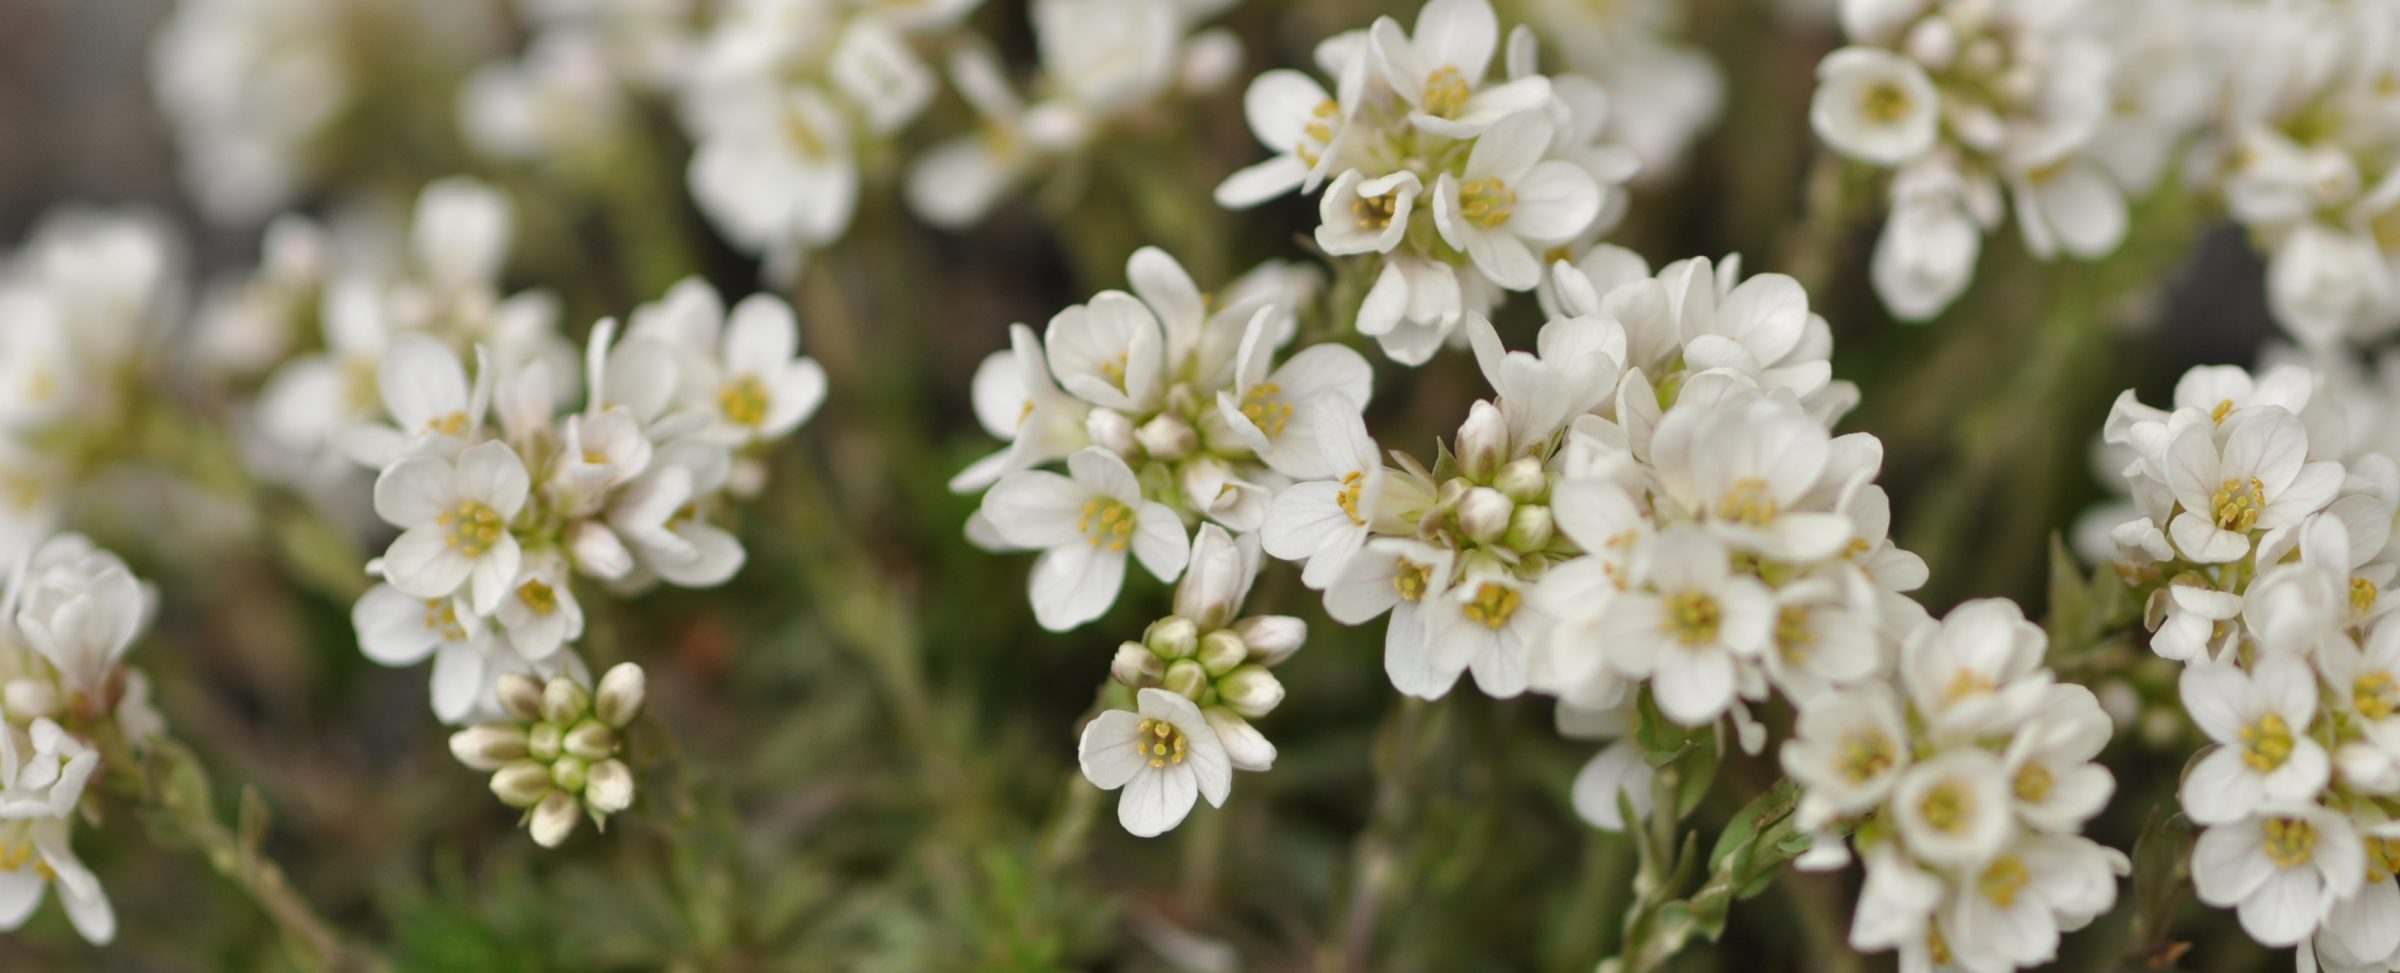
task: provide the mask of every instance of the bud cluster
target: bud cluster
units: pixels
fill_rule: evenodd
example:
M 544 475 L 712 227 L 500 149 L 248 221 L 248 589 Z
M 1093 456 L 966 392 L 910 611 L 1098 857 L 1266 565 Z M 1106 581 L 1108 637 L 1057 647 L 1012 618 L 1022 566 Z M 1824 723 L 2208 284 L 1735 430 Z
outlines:
M 471 769 L 491 772 L 490 789 L 506 805 L 525 810 L 524 820 L 537 844 L 555 848 L 573 832 L 579 817 L 589 816 L 595 828 L 605 830 L 607 817 L 631 806 L 635 796 L 635 777 L 621 757 L 624 732 L 638 716 L 646 693 L 646 675 L 636 663 L 622 663 L 607 671 L 595 690 L 568 676 L 553 677 L 544 683 L 516 673 L 502 676 L 497 685 L 505 719 L 460 730 L 449 741 L 454 755 Z

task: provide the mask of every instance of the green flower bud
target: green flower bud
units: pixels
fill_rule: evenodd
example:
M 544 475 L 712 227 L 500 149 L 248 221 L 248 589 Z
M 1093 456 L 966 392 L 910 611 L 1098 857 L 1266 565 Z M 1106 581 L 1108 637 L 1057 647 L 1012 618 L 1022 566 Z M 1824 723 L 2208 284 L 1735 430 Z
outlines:
M 1210 676 L 1222 676 L 1249 659 L 1249 648 L 1240 635 L 1230 629 L 1220 629 L 1209 633 L 1201 639 L 1196 658 Z

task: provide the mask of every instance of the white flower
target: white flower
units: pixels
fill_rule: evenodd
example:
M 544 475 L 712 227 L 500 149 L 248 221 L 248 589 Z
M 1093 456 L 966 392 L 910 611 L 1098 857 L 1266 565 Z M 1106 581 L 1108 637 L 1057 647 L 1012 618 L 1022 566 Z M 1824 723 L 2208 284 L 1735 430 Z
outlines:
M 2312 803 L 2232 818 L 2204 830 L 2194 846 L 2191 873 L 2198 899 L 2216 907 L 2235 907 L 2244 931 L 2260 943 L 2271 947 L 2296 945 L 2316 930 L 2336 903 L 2352 895 L 2361 885 L 2367 867 L 2359 836 L 2347 818 Z
M 690 406 L 712 418 L 712 436 L 734 447 L 781 438 L 809 419 L 825 399 L 827 382 L 823 369 L 815 360 L 798 355 L 800 336 L 791 307 L 777 296 L 753 293 L 734 305 L 725 320 L 725 330 L 715 358 L 695 358 L 688 363 L 689 373 L 681 383 Z
M 421 599 L 443 599 L 464 588 L 477 614 L 491 615 L 517 579 L 523 553 L 509 525 L 527 501 L 530 484 L 523 462 L 506 443 L 488 442 L 462 451 L 455 461 L 437 456 L 415 456 L 401 461 L 379 475 L 374 491 L 375 510 L 382 519 L 405 530 L 383 557 L 384 574 L 397 589 Z
M 1352 471 L 1356 442 L 1327 441 L 1358 432 L 1348 429 L 1348 418 L 1364 410 L 1371 396 L 1372 368 L 1358 352 L 1338 343 L 1319 343 L 1303 349 L 1273 366 L 1273 308 L 1261 309 L 1245 329 L 1232 388 L 1217 392 L 1218 415 L 1260 460 L 1279 473 L 1300 478 L 1320 478 Z
M 781 255 L 831 242 L 848 229 L 859 195 L 859 175 L 847 122 L 827 98 L 813 88 L 766 85 L 729 95 L 721 109 L 729 120 L 706 133 L 695 146 L 687 178 L 695 202 L 731 243 L 747 252 Z
M 1259 142 L 1279 154 L 1234 173 L 1215 189 L 1215 201 L 1228 208 L 1247 208 L 1296 190 L 1314 191 L 1342 153 L 1337 149 L 1366 82 L 1366 58 L 1352 58 L 1342 73 L 1340 98 L 1327 94 L 1322 86 L 1302 72 L 1286 69 L 1269 70 L 1256 77 L 1245 92 L 1244 105 L 1247 122 Z
M 1532 590 L 1534 584 L 1518 579 L 1496 565 L 1470 566 L 1461 578 L 1437 595 L 1422 600 L 1427 623 L 1422 648 L 1425 680 L 1401 691 L 1433 699 L 1444 695 L 1462 673 L 1472 672 L 1477 688 L 1493 698 L 1509 698 L 1524 692 L 1528 686 L 1528 660 L 1534 642 L 1546 636 L 1556 621 L 1543 613 Z
M 0 727 L 0 821 L 33 818 L 69 818 L 75 814 L 89 779 L 100 763 L 100 752 L 47 718 L 34 718 L 21 733 L 14 727 Z
M 1342 624 L 1358 625 L 1388 612 L 1385 647 L 1385 670 L 1396 691 L 1429 699 L 1444 693 L 1458 673 L 1452 672 L 1448 681 L 1439 678 L 1428 663 L 1426 614 L 1430 599 L 1438 599 L 1448 591 L 1455 555 L 1450 550 L 1411 539 L 1378 537 L 1349 560 L 1338 577 L 1326 587 L 1325 604 L 1328 614 Z
M 728 532 L 707 522 L 696 512 L 699 505 L 714 498 L 726 485 L 731 474 L 731 459 L 723 447 L 686 437 L 660 446 L 646 472 L 615 493 L 603 517 L 608 528 L 632 552 L 639 567 L 678 587 L 709 588 L 729 580 L 747 560 L 740 542 Z
M 1939 96 L 1931 80 L 1914 60 L 1889 51 L 1864 47 L 1847 47 L 1829 54 L 1818 66 L 1818 86 L 1812 100 L 1810 119 L 1819 137 L 1836 150 L 1867 162 L 1888 166 L 1902 164 L 1931 150 L 1938 139 L 1940 116 Z
M 455 454 L 483 424 L 496 377 L 490 367 L 480 367 L 475 381 L 471 385 L 457 355 L 438 339 L 420 333 L 395 335 L 384 349 L 376 371 L 376 384 L 392 426 L 362 422 L 333 426 L 329 431 L 332 444 L 355 462 L 382 470 L 410 455 L 421 453 Z
M 1072 306 L 1055 315 L 1048 324 L 1043 343 L 1050 371 L 1066 391 L 1090 404 L 1128 414 L 1143 413 L 1155 407 L 1164 385 L 1164 334 L 1157 318 L 1147 304 L 1122 291 L 1105 291 L 1086 304 Z
M 2011 180 L 2018 222 L 2030 253 L 2047 260 L 2061 251 L 2081 259 L 2097 259 L 2114 251 L 2127 233 L 2129 214 L 2124 192 L 2102 167 L 2087 161 L 2075 160 L 2042 168 Z
M 1930 319 L 1954 302 L 1971 284 L 1982 241 L 1980 222 L 1966 199 L 1968 191 L 1959 172 L 1943 161 L 1929 160 L 1903 169 L 1893 182 L 1891 210 L 1873 252 L 1870 272 L 1877 293 L 1896 317 L 1914 322 Z
M 1091 406 L 1061 391 L 1051 375 L 1041 341 L 1028 326 L 1011 325 L 1011 348 L 993 353 L 978 367 L 970 391 L 977 418 L 991 434 L 1009 442 L 1008 446 L 975 462 L 952 479 L 949 486 L 955 493 L 984 489 L 1006 474 L 1056 461 L 1092 443 L 1085 427 Z
M 2041 628 L 2025 619 L 2020 608 L 2006 599 L 1980 599 L 1961 604 L 1937 624 L 1925 624 L 1911 635 L 1902 649 L 1900 667 L 1903 689 L 1927 725 L 1925 732 L 1937 740 L 1965 740 L 2011 731 L 2045 702 L 2052 675 L 2040 666 L 2047 639 Z
M 112 941 L 118 925 L 113 909 L 96 876 L 76 858 L 70 844 L 70 819 L 47 816 L 17 819 L 0 818 L 0 932 L 19 929 L 40 905 L 46 889 L 55 886 L 61 903 L 76 931 L 92 944 L 105 945 Z
M 1807 562 L 1831 556 L 1846 546 L 1852 535 L 1849 520 L 1837 513 L 1804 509 L 1810 496 L 1833 469 L 1832 443 L 1821 424 L 1796 410 L 1767 399 L 1754 404 L 1728 403 L 1672 408 L 1658 421 L 1650 451 L 1665 493 L 1679 507 L 1692 513 L 1732 546 L 1773 560 Z
M 1960 883 L 1944 919 L 1948 949 L 1965 965 L 1998 959 L 2011 967 L 2035 966 L 2055 960 L 2060 933 L 2084 926 L 2115 904 L 2117 877 L 2130 870 L 2124 855 L 2078 836 L 2030 835 L 2017 841 L 1991 861 L 1972 870 L 1973 881 Z
M 1733 703 L 1739 666 L 1767 649 L 1776 612 L 1769 591 L 1757 579 L 1731 571 L 1730 553 L 1717 538 L 1693 528 L 1679 527 L 1660 532 L 1641 561 L 1633 587 L 1612 598 L 1601 615 L 1600 636 L 1615 651 L 1616 664 L 1630 675 L 1649 677 L 1660 711 L 1681 724 L 1697 726 L 1713 722 Z
M 2249 553 L 2252 532 L 2291 526 L 2332 502 L 2343 481 L 2343 467 L 2331 461 L 2308 462 L 2309 434 L 2299 418 L 2279 409 L 2263 408 L 2226 422 L 2220 444 L 2216 425 L 2186 425 L 2168 446 L 2165 461 L 2168 487 L 2184 509 L 2168 523 L 2168 535 L 2185 557 L 2207 564 L 2236 560 Z
M 904 190 L 910 209 L 929 222 L 942 228 L 962 228 L 983 218 L 1003 197 L 1036 157 L 1025 130 L 1025 106 L 1007 81 L 995 56 L 985 49 L 968 47 L 953 53 L 948 69 L 955 88 L 976 110 L 981 120 L 979 129 L 936 144 L 920 153 L 907 175 Z
M 2180 680 L 2181 699 L 2194 721 L 2219 746 L 2200 759 L 2186 775 L 2179 795 L 2189 818 L 2200 824 L 2221 824 L 2248 817 L 2262 809 L 2312 802 L 2330 778 L 2330 760 L 2324 748 L 2308 734 L 2319 702 L 2317 676 L 2304 661 L 2274 654 L 2259 660 L 2248 673 L 2228 665 L 2208 664 L 2187 667 Z
M 584 613 L 569 584 L 568 565 L 563 555 L 554 549 L 527 554 L 512 595 L 503 599 L 496 616 L 515 651 L 529 659 L 541 660 L 581 637 L 584 629 Z
M 1519 78 L 1487 87 L 1484 82 L 1499 41 L 1498 22 L 1489 0 L 1430 0 L 1419 12 L 1413 32 L 1404 33 L 1398 22 L 1387 16 L 1376 21 L 1369 34 L 1373 54 L 1387 84 L 1411 106 L 1410 123 L 1430 133 L 1461 139 L 1476 138 L 1500 120 L 1541 107 L 1549 97 L 1549 80 L 1539 76 Z
M 1356 326 L 1359 333 L 1375 339 L 1387 357 L 1406 365 L 1421 365 L 1439 351 L 1456 327 L 1468 304 L 1457 269 L 1446 263 L 1404 252 L 1389 255 L 1359 309 Z
M 1034 0 L 1030 14 L 1045 77 L 1056 84 L 1072 110 L 1090 120 L 1116 115 L 1162 94 L 1173 84 L 1185 25 L 1172 0 Z
M 1129 834 L 1151 838 L 1177 826 L 1188 814 L 1196 798 L 1204 796 L 1212 807 L 1221 806 L 1230 790 L 1232 766 L 1217 735 L 1192 701 L 1163 689 L 1145 688 L 1138 692 L 1139 712 L 1109 709 L 1086 726 L 1079 743 L 1079 762 L 1088 781 L 1104 789 L 1125 789 L 1119 800 L 1119 821 Z
M 1882 804 L 1910 762 L 1909 736 L 1897 696 L 1884 684 L 1871 684 L 1837 692 L 1803 703 L 1793 737 L 1779 752 L 1784 771 L 1805 789 L 1794 822 L 1803 831 L 1815 832 L 1839 818 L 1860 814 Z
M 1905 771 L 1895 789 L 1891 803 L 1893 818 L 1910 853 L 1931 865 L 1969 869 L 1989 863 L 2009 839 L 2013 825 L 2009 779 L 1999 759 L 1987 751 L 1969 746 L 1940 752 Z
M 2104 807 L 2114 788 L 2113 775 L 2093 761 L 2110 739 L 2114 725 L 2091 691 L 2078 685 L 2061 684 L 2048 687 L 2046 703 L 2021 726 L 2003 754 L 2018 817 L 2034 830 L 2071 835 Z
M 52 537 L 33 552 L 22 576 L 12 579 L 13 598 L 0 601 L 16 605 L 14 623 L 28 645 L 56 670 L 62 691 L 104 706 L 111 697 L 110 682 L 126 651 L 148 625 L 155 607 L 155 596 L 116 555 L 99 549 L 80 534 Z
M 1099 617 L 1113 602 L 1122 584 L 1128 552 L 1161 581 L 1172 581 L 1183 571 L 1190 548 L 1181 520 L 1165 505 L 1144 499 L 1136 476 L 1115 454 L 1093 446 L 1068 457 L 1069 477 L 1037 469 L 1012 473 L 993 486 L 983 499 L 982 514 L 1008 543 L 1044 551 L 1031 572 L 1030 595 L 1038 623 L 1052 631 L 1066 631 Z
M 1542 265 L 1534 250 L 1574 238 L 1599 214 L 1600 192 L 1590 173 L 1569 161 L 1542 158 L 1551 143 L 1555 126 L 1540 113 L 1526 112 L 1496 123 L 1475 140 L 1461 174 L 1442 172 L 1433 189 L 1434 222 L 1444 242 L 1469 256 L 1483 274 L 1500 287 L 1519 291 L 1531 289 L 1540 281 Z M 1436 0 L 1430 7 L 1448 4 L 1453 0 Z M 1458 0 L 1480 6 L 1483 0 Z
M 1383 507 L 1383 494 L 1389 479 L 1376 446 L 1357 413 L 1346 413 L 1316 440 L 1323 457 L 1317 461 L 1330 475 L 1297 483 L 1277 492 L 1260 532 L 1265 551 L 1280 559 L 1303 563 L 1302 583 L 1323 590 L 1339 577 L 1350 559 L 1373 537 L 1378 521 L 1394 527 Z
M 829 74 L 836 88 L 865 115 L 869 128 L 881 134 L 893 134 L 923 111 L 934 93 L 935 82 L 931 71 L 920 61 L 899 33 L 876 17 L 855 17 L 835 47 L 829 62 Z
M 1417 198 L 1425 190 L 1421 179 L 1413 172 L 1402 170 L 1370 179 L 1356 169 L 1345 170 L 1323 193 L 1319 201 L 1320 223 L 1313 234 L 1321 250 L 1336 256 L 1369 253 L 1388 253 L 1400 246 L 1408 230 Z
M 2268 259 L 2267 287 L 2269 302 L 2277 320 L 2305 344 L 2323 347 L 2359 330 L 2381 309 L 2388 307 L 2400 291 L 2400 278 L 2371 236 L 2308 223 L 2296 229 L 2273 248 Z

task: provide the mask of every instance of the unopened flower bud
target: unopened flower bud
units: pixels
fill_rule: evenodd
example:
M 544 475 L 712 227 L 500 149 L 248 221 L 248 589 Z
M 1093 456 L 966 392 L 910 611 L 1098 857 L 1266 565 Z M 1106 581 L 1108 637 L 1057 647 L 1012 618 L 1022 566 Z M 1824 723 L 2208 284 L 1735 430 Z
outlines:
M 1106 408 L 1095 408 L 1086 416 L 1086 432 L 1093 444 L 1101 446 L 1123 457 L 1135 455 L 1137 444 L 1132 423 L 1124 414 Z
M 1455 455 L 1463 474 L 1479 482 L 1487 481 L 1500 467 L 1509 448 L 1509 436 L 1505 419 L 1496 406 L 1486 399 L 1473 404 L 1469 416 L 1458 432 L 1454 445 Z
M 57 716 L 59 709 L 58 693 L 54 684 L 40 680 L 20 678 L 8 682 L 4 689 L 0 689 L 0 709 L 13 717 L 28 719 Z
M 1948 66 L 1959 55 L 1959 39 L 1957 30 L 1949 23 L 1938 18 L 1929 18 L 1922 21 L 1907 34 L 1903 45 L 1908 56 L 1929 70 L 1940 70 Z
M 1522 503 L 1538 502 L 1544 499 L 1548 491 L 1548 478 L 1539 460 L 1532 457 L 1521 457 L 1502 466 L 1493 481 L 1493 487 L 1515 501 Z
M 604 580 L 615 580 L 625 577 L 634 567 L 633 555 L 613 530 L 596 521 L 582 520 L 569 525 L 564 535 L 566 549 L 575 568 L 586 575 Z
M 521 759 L 504 764 L 490 779 L 490 788 L 497 798 L 511 807 L 529 807 L 540 801 L 552 790 L 551 770 L 549 766 L 532 759 Z
M 1270 770 L 1277 754 L 1276 749 L 1263 734 L 1226 706 L 1208 706 L 1203 712 L 1204 719 L 1217 734 L 1233 767 L 1247 772 L 1261 772 Z
M 603 759 L 614 755 L 617 750 L 618 740 L 614 731 L 599 721 L 588 719 L 577 724 L 564 735 L 561 748 L 567 755 L 587 761 Z
M 628 725 L 638 716 L 646 698 L 646 673 L 639 665 L 629 662 L 618 664 L 609 669 L 600 680 L 593 704 L 594 715 L 605 725 L 620 729 Z
M 496 694 L 501 707 L 521 722 L 531 723 L 541 719 L 543 686 L 528 676 L 516 673 L 508 673 L 500 676 L 496 682 Z
M 1230 630 L 1218 629 L 1201 638 L 1196 658 L 1211 676 L 1223 675 L 1246 661 L 1249 656 L 1249 648 L 1238 634 Z
M 542 716 L 545 721 L 562 727 L 572 725 L 590 710 L 591 698 L 587 690 L 572 679 L 562 676 L 551 679 L 543 689 L 541 701 Z
M 536 843 L 546 848 L 556 848 L 573 832 L 581 810 L 581 803 L 575 796 L 554 790 L 549 796 L 543 799 L 530 815 L 529 830 Z
M 605 815 L 620 812 L 631 805 L 635 792 L 635 783 L 631 771 L 621 760 L 609 759 L 592 764 L 588 769 L 583 794 L 585 804 L 595 812 Z
M 1158 655 L 1141 643 L 1129 641 L 1121 644 L 1111 663 L 1111 675 L 1117 682 L 1136 689 L 1156 685 L 1165 671 L 1165 664 Z
M 1205 669 L 1198 661 L 1191 659 L 1181 659 L 1168 666 L 1162 682 L 1165 689 L 1196 701 L 1207 688 L 1209 677 Z
M 586 781 L 587 761 L 571 756 L 562 756 L 550 765 L 551 780 L 559 788 L 570 793 L 580 793 Z
M 1519 506 L 1514 510 L 1504 542 L 1510 548 L 1523 552 L 1539 551 L 1548 546 L 1554 535 L 1554 522 L 1550 507 L 1529 504 Z
M 1279 664 L 1299 649 L 1306 640 L 1307 626 L 1303 620 L 1292 616 L 1275 615 L 1248 617 L 1237 622 L 1235 628 L 1249 649 L 1252 660 L 1270 666 Z
M 450 747 L 455 757 L 469 769 L 485 772 L 495 771 L 508 762 L 527 756 L 527 734 L 521 727 L 504 724 L 485 724 L 461 730 L 450 738 Z
M 531 725 L 527 733 L 527 753 L 536 761 L 549 761 L 554 759 L 563 751 L 563 730 L 556 724 L 545 721 Z
M 1152 624 L 1145 633 L 1144 644 L 1153 652 L 1163 659 L 1178 659 L 1191 656 L 1197 647 L 1199 633 L 1195 623 L 1179 616 L 1170 616 Z
M 1246 718 L 1260 718 L 1271 712 L 1283 700 L 1285 691 L 1279 680 L 1263 666 L 1253 664 L 1240 667 L 1217 682 L 1218 693 L 1229 707 Z
M 1198 434 L 1188 422 L 1171 413 L 1162 413 L 1140 427 L 1134 435 L 1141 448 L 1151 457 L 1164 460 L 1178 459 L 1192 452 L 1199 444 Z
M 1514 502 L 1497 490 L 1486 487 L 1477 487 L 1467 491 L 1455 510 L 1460 530 L 1468 537 L 1478 542 L 1489 543 L 1499 540 L 1508 530 L 1515 507 Z

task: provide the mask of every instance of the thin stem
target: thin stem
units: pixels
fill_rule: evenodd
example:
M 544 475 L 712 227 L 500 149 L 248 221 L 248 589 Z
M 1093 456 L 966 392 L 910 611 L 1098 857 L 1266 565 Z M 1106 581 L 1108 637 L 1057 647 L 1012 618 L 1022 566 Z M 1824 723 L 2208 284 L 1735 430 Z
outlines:
M 1415 772 L 1427 720 L 1428 704 L 1408 697 L 1385 717 L 1376 746 L 1376 796 L 1369 818 L 1355 842 L 1350 895 L 1331 927 L 1336 930 L 1317 966 L 1324 973 L 1343 973 L 1370 968 L 1373 939 L 1398 871 L 1397 835 L 1411 810 L 1410 784 L 1418 777 Z

